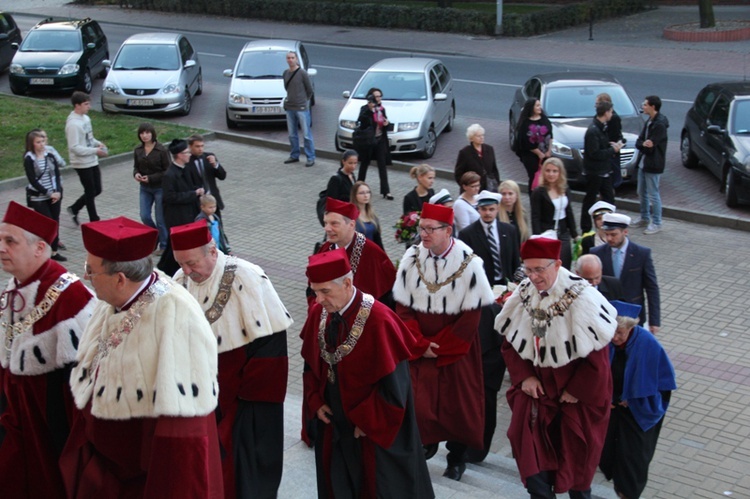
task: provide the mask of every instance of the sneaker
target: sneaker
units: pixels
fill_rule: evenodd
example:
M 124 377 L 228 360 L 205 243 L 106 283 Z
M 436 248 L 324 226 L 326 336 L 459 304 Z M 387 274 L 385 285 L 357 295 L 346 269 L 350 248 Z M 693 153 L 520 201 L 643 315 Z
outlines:
M 51 259 L 52 259 L 59 262 L 64 262 L 68 260 L 67 258 L 62 255 L 58 253 L 54 253 L 56 254 L 51 255 Z
M 67 211 L 71 216 L 76 226 L 78 226 L 80 225 L 77 212 L 74 211 L 72 207 L 68 207 L 67 210 Z
M 639 219 L 639 220 L 635 222 L 630 224 L 630 227 L 633 228 L 647 227 L 651 225 L 649 221 L 644 219 Z
M 314 159 L 312 160 L 307 160 L 305 167 L 311 167 L 315 165 L 315 161 Z
M 655 234 L 661 231 L 662 229 L 661 225 L 650 224 L 644 231 L 645 236 L 646 235 L 650 235 Z

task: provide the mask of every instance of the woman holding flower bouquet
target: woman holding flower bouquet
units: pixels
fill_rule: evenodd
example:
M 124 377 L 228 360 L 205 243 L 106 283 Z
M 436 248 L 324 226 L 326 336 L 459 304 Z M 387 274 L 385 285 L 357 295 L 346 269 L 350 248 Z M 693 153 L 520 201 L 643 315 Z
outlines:
M 371 201 L 371 189 L 368 184 L 363 181 L 357 181 L 352 188 L 350 200 L 359 210 L 359 216 L 355 223 L 356 231 L 364 234 L 366 238 L 372 241 L 385 251 L 382 240 L 379 219 L 375 213 Z

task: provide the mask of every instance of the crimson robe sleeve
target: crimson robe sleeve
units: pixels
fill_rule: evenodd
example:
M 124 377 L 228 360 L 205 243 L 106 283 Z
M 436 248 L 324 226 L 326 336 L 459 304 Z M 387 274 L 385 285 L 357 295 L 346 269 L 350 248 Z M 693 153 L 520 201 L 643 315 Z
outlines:
M 504 341 L 501 347 L 501 352 L 505 361 L 508 372 L 511 378 L 511 382 L 514 386 L 518 385 L 531 376 L 537 376 L 532 362 L 521 358 L 520 356 L 509 341 Z
M 285 330 L 265 337 L 258 338 L 244 347 L 247 355 L 247 361 L 242 370 L 239 394 L 240 398 L 251 401 L 258 402 L 283 403 L 286 395 L 288 372 L 287 340 Z
M 460 318 L 455 322 L 442 329 L 432 340 L 440 346 L 437 352 L 438 353 L 437 366 L 441 367 L 452 364 L 468 353 L 473 341 L 477 340 L 479 323 L 481 316 L 481 309 L 474 309 L 462 312 Z
M 410 357 L 410 360 L 414 360 L 422 356 L 430 345 L 430 341 L 422 335 L 416 315 L 413 310 L 399 303 L 396 303 L 396 312 L 399 317 L 407 328 L 412 334 L 416 340 L 415 346 Z
M 593 351 L 576 366 L 576 370 L 565 387 L 567 391 L 581 402 L 589 405 L 600 406 L 608 404 L 611 399 L 612 392 L 611 369 L 609 359 L 609 352 L 606 347 L 598 351 Z

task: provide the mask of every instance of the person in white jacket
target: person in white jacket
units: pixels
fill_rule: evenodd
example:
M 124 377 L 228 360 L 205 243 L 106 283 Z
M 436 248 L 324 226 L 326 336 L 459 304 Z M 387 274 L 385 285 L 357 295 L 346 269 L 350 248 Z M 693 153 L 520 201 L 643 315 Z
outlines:
M 91 222 L 100 220 L 96 210 L 95 199 L 102 191 L 101 176 L 99 166 L 99 157 L 105 157 L 109 154 L 106 145 L 94 138 L 91 122 L 88 114 L 91 104 L 89 95 L 79 91 L 74 91 L 71 98 L 73 109 L 66 121 L 65 131 L 68 147 L 70 164 L 76 171 L 85 192 L 66 210 L 71 214 L 75 223 L 79 226 L 78 214 L 85 205 Z

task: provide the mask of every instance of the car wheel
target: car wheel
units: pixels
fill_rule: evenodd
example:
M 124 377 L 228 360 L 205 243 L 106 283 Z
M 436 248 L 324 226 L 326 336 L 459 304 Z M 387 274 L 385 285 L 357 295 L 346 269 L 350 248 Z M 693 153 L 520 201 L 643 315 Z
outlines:
M 98 77 L 102 79 L 106 78 L 108 70 L 106 66 L 105 68 L 103 65 L 102 69 L 98 75 Z M 108 60 L 110 59 L 110 56 L 108 52 L 107 52 L 105 56 L 105 59 Z
M 183 116 L 185 116 L 189 115 L 192 107 L 192 96 L 191 96 L 188 88 L 186 86 L 185 91 L 185 100 L 180 112 Z
M 89 67 L 84 72 L 82 81 L 79 87 L 79 91 L 80 90 L 87 94 L 91 93 L 93 86 L 93 81 Z
M 20 87 L 16 86 L 11 83 L 10 85 L 10 89 L 13 94 L 18 95 L 23 95 L 25 92 Z
M 684 167 L 691 169 L 698 167 L 698 161 L 697 157 L 691 148 L 691 141 L 688 133 L 684 132 L 682 137 L 680 145 L 681 156 L 681 160 Z
M 196 96 L 198 95 L 202 95 L 203 91 L 203 87 L 202 72 L 199 72 L 198 79 L 198 85 L 197 90 L 195 94 Z
M 725 185 L 724 192 L 725 202 L 727 206 L 732 208 L 737 206 L 738 204 L 737 188 L 733 169 L 730 165 L 725 176 Z
M 228 110 L 225 114 L 227 127 L 230 129 L 237 129 L 238 127 L 238 123 L 230 118 L 229 115 Z
M 430 127 L 427 134 L 426 138 L 425 147 L 421 153 L 421 157 L 425 159 L 429 159 L 434 155 L 436 148 L 436 142 L 437 138 L 435 132 L 434 127 Z
M 452 103 L 450 112 L 448 122 L 444 130 L 445 132 L 449 132 L 453 130 L 454 126 L 456 110 L 455 112 L 455 103 Z

